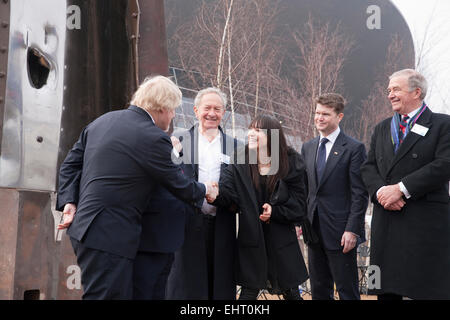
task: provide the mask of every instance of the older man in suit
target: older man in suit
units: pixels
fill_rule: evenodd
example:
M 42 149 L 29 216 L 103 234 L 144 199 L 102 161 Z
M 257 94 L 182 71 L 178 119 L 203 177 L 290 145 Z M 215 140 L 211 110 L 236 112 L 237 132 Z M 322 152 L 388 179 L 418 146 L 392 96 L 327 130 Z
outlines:
M 450 299 L 450 216 L 449 195 L 450 163 L 450 116 L 442 114 L 434 113 L 429 109 L 424 101 L 427 91 L 427 81 L 420 73 L 411 69 L 403 69 L 391 75 L 387 91 L 394 113 L 393 117 L 384 120 L 377 125 L 372 136 L 370 149 L 367 161 L 362 167 L 362 175 L 371 197 L 374 207 L 371 229 L 371 246 L 370 263 L 379 267 L 378 280 L 369 293 L 378 294 L 378 299 L 401 299 L 405 296 L 414 299 Z
M 186 206 L 186 219 L 185 240 L 183 246 L 175 253 L 175 260 L 168 280 L 167 299 L 179 299 L 230 300 L 236 298 L 236 282 L 234 268 L 236 249 L 236 213 L 230 208 L 216 208 L 205 201 L 200 209 L 190 206 Z M 207 88 L 198 92 L 194 102 L 194 111 L 199 123 L 191 128 L 174 134 L 181 142 L 183 169 L 186 175 L 194 178 L 198 181 L 213 181 L 218 182 L 221 174 L 227 165 L 234 162 L 238 145 L 237 140 L 224 133 L 219 125 L 225 112 L 227 97 L 223 92 L 216 88 Z
M 343 117 L 344 99 L 341 95 L 334 93 L 322 94 L 316 99 L 315 126 L 321 135 L 302 145 L 302 153 L 306 165 L 308 181 L 308 217 L 319 239 L 318 243 L 308 245 L 308 260 L 312 293 L 312 299 L 328 300 L 334 297 L 334 282 L 341 299 L 360 299 L 358 283 L 358 275 L 356 253 L 357 245 L 365 241 L 364 217 L 368 204 L 368 196 L 360 175 L 360 167 L 366 158 L 365 148 L 362 143 L 344 134 L 339 128 L 339 124 Z
M 130 107 L 125 110 L 110 112 L 98 118 L 87 126 L 60 167 L 57 210 L 64 210 L 64 220 L 58 227 L 62 229 L 67 228 L 82 273 L 83 299 L 131 299 L 133 288 L 132 282 L 133 264 L 140 241 L 142 212 L 148 207 L 148 200 L 154 191 L 162 184 L 181 199 L 198 207 L 202 205 L 206 191 L 213 192 L 214 188 L 208 187 L 185 176 L 179 166 L 173 163 L 171 156 L 172 144 L 166 132 L 178 106 L 181 102 L 181 92 L 175 84 L 167 78 L 160 76 L 146 79 L 135 93 Z

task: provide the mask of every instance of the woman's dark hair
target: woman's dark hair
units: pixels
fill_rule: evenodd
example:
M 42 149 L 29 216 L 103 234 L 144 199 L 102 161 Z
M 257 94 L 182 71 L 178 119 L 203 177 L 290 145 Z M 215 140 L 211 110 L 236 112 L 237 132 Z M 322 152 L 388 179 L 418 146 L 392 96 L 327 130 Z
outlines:
M 269 195 L 272 193 L 278 180 L 283 178 L 287 175 L 289 170 L 288 147 L 282 127 L 279 121 L 275 117 L 268 115 L 260 115 L 253 119 L 249 126 L 249 129 L 256 128 L 265 130 L 267 137 L 267 155 L 271 157 L 273 166 L 273 160 L 278 161 L 278 170 L 268 176 L 267 181 L 267 191 Z M 249 164 L 252 181 L 255 187 L 259 189 L 260 185 L 258 165 L 249 161 L 249 154 L 248 143 L 246 146 L 247 160 Z M 278 149 L 276 146 L 272 147 L 272 136 L 276 131 L 278 129 Z M 278 151 L 278 157 L 272 153 Z

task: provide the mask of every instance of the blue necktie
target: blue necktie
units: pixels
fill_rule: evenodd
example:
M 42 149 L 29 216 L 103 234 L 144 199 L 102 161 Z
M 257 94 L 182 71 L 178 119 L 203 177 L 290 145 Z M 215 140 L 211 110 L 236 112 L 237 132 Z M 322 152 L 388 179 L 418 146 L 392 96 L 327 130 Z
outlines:
M 320 145 L 318 150 L 316 166 L 317 180 L 319 184 L 324 171 L 326 163 L 326 149 L 325 145 L 329 140 L 326 138 L 322 138 L 320 142 Z

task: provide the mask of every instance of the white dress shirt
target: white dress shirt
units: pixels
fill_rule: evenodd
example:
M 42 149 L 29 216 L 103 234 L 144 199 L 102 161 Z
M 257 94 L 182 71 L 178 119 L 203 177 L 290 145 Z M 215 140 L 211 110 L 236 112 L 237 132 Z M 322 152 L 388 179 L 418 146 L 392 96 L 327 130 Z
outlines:
M 340 129 L 338 125 L 337 129 L 327 136 L 324 138 L 327 138 L 329 141 L 325 144 L 326 152 L 326 160 L 327 160 L 331 150 L 340 132 Z M 320 133 L 319 145 L 317 151 L 317 153 L 320 146 L 320 141 L 325 137 L 321 134 Z
M 219 130 L 219 133 L 211 142 L 199 132 L 198 137 L 198 159 L 199 163 L 198 168 L 198 181 L 202 183 L 211 182 L 218 182 L 220 177 L 221 160 L 222 158 L 221 134 Z M 209 204 L 205 199 L 203 203 L 201 211 L 205 214 L 209 214 L 214 216 L 216 213 L 216 207 Z

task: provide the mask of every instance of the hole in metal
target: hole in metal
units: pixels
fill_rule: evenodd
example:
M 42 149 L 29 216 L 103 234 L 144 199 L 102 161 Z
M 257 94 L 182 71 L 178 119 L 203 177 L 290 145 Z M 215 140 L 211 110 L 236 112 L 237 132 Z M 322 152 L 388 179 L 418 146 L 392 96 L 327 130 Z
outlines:
M 50 63 L 37 49 L 31 48 L 28 51 L 27 57 L 28 69 L 28 73 L 30 80 L 31 85 L 35 88 L 39 89 L 43 87 L 47 82 L 50 70 Z

